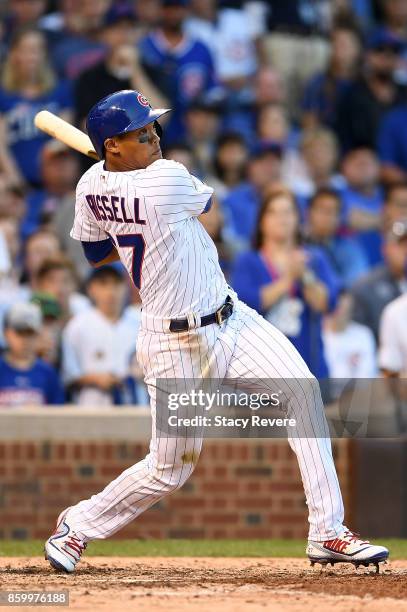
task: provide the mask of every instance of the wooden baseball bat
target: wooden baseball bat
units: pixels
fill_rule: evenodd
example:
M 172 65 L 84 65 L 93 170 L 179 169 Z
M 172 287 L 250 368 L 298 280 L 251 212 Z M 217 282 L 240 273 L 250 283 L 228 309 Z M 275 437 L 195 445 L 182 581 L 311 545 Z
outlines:
M 62 142 L 68 146 L 98 161 L 99 158 L 93 146 L 89 137 L 83 132 L 58 116 L 46 110 L 42 110 L 35 115 L 34 122 L 36 127 Z

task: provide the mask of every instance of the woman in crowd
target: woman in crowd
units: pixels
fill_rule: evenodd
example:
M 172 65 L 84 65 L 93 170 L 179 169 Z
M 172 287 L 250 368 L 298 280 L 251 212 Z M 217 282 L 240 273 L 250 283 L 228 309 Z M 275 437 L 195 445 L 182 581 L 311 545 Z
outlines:
M 329 264 L 319 249 L 314 247 L 302 247 L 299 235 L 299 215 L 294 195 L 283 187 L 270 191 L 266 196 L 260 210 L 254 242 L 254 250 L 243 254 L 237 259 L 232 280 L 232 284 L 241 299 L 254 308 L 284 333 L 296 347 L 315 376 L 322 378 L 329 376 L 323 350 L 321 327 L 322 315 L 335 306 L 338 289 L 338 281 Z
M 41 185 L 40 164 L 40 152 L 48 137 L 34 126 L 35 113 L 45 108 L 70 120 L 71 97 L 69 87 L 66 82 L 58 82 L 48 62 L 46 43 L 44 35 L 36 28 L 28 27 L 16 32 L 11 42 L 7 58 L 4 64 L 0 82 L 0 111 L 2 115 L 0 122 L 0 164 L 11 180 L 22 180 L 32 186 L 37 187 Z

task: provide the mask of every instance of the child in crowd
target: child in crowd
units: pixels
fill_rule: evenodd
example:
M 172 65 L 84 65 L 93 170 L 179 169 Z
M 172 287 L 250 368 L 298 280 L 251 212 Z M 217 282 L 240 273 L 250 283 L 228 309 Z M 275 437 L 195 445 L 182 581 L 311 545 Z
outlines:
M 13 306 L 6 315 L 4 327 L 4 335 L 7 347 L 5 352 L 0 361 L 0 406 L 42 405 L 47 404 L 64 404 L 64 392 L 58 376 L 54 368 L 37 358 L 36 349 L 42 325 L 42 319 L 39 307 L 35 304 L 19 303 Z

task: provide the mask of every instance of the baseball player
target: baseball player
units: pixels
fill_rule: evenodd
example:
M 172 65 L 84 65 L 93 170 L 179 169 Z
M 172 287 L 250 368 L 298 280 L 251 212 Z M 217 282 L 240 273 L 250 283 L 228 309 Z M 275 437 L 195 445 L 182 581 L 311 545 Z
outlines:
M 304 361 L 286 337 L 256 312 L 240 301 L 227 283 L 219 266 L 216 248 L 197 217 L 210 209 L 213 190 L 190 174 L 182 164 L 162 158 L 160 147 L 161 128 L 158 121 L 169 109 L 153 109 L 142 94 L 129 90 L 117 92 L 103 99 L 92 108 L 87 119 L 87 131 L 102 161 L 93 165 L 80 179 L 77 187 L 75 217 L 71 237 L 81 241 L 88 260 L 96 267 L 120 259 L 140 292 L 142 303 L 141 326 L 137 341 L 137 354 L 149 393 L 153 424 L 149 453 L 145 458 L 122 473 L 99 493 L 64 510 L 58 518 L 56 530 L 45 544 L 45 557 L 55 569 L 73 572 L 88 542 L 111 536 L 163 497 L 181 487 L 193 470 L 203 442 L 194 431 L 189 435 L 163 437 L 156 434 L 157 379 L 232 379 L 236 385 L 255 378 L 267 393 L 266 379 L 315 381 Z M 388 558 L 388 549 L 362 540 L 343 525 L 344 507 L 332 455 L 328 429 L 319 392 L 308 394 L 299 383 L 293 386 L 290 408 L 293 417 L 323 430 L 324 436 L 289 437 L 289 442 L 298 459 L 309 512 L 309 538 L 307 553 L 312 563 L 348 562 L 377 565 Z

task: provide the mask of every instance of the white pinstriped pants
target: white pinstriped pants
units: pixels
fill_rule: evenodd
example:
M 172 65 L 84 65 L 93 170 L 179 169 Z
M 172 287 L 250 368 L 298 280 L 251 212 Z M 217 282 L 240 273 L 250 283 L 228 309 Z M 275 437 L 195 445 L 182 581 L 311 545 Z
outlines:
M 144 373 L 150 396 L 153 425 L 149 453 L 144 459 L 127 469 L 100 492 L 72 507 L 66 515 L 71 528 L 86 540 L 107 538 L 123 527 L 163 497 L 181 487 L 193 471 L 195 462 L 184 462 L 185 453 L 197 458 L 202 446 L 202 439 L 194 437 L 157 437 L 155 429 L 156 401 L 155 380 L 160 378 L 199 379 L 203 373 L 215 379 L 259 379 L 260 386 L 263 379 L 284 378 L 310 379 L 312 375 L 300 355 L 286 337 L 256 312 L 238 300 L 232 316 L 220 326 L 214 324 L 188 332 L 176 333 L 157 333 L 141 330 L 138 337 L 137 354 Z M 330 440 L 322 403 L 302 394 L 291 402 L 292 417 L 305 420 L 326 433 L 323 437 L 291 437 L 288 442 L 297 455 L 309 513 L 309 539 L 321 541 L 337 536 L 343 529 L 343 503 L 332 455 Z

